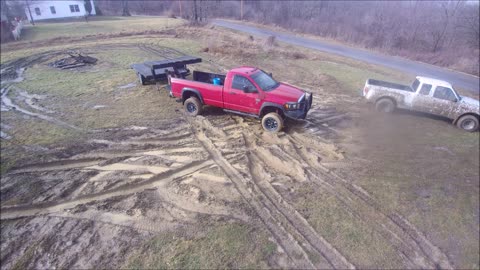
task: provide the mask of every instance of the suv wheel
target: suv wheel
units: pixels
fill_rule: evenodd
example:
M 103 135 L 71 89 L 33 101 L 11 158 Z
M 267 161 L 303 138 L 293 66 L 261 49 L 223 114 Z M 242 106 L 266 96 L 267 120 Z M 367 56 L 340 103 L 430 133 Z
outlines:
M 187 114 L 187 115 L 191 116 L 195 116 L 201 114 L 202 110 L 202 105 L 198 98 L 194 97 L 189 97 L 184 103 L 184 107 Z
M 476 117 L 472 115 L 464 115 L 466 116 L 462 116 L 457 122 L 457 127 L 469 132 L 474 132 L 478 130 L 479 126 L 479 119 Z
M 267 131 L 272 133 L 276 133 L 280 131 L 283 127 L 284 122 L 282 117 L 277 113 L 273 112 L 266 114 L 262 119 L 262 127 Z

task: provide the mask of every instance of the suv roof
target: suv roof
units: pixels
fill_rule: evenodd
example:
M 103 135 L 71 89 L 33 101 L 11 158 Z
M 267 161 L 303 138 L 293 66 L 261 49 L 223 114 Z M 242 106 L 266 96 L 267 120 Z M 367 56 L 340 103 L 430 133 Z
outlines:
M 420 82 L 425 83 L 440 86 L 451 88 L 453 88 L 451 84 L 445 81 L 431 78 L 427 77 L 419 76 L 416 77 Z

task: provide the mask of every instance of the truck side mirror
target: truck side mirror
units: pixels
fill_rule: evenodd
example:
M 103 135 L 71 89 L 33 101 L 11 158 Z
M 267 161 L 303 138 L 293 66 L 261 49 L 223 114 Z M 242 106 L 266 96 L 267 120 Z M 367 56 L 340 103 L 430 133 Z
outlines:
M 273 74 L 271 72 L 269 73 L 267 74 L 272 78 L 273 78 Z

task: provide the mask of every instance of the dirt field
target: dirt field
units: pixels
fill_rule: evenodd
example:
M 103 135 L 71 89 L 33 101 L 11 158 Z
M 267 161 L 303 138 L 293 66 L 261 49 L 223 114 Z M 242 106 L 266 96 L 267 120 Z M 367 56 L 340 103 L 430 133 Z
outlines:
M 184 26 L 153 33 L 140 33 L 139 20 L 130 33 L 128 29 L 121 35 L 98 33 L 83 38 L 47 36 L 55 45 L 33 33 L 34 40 L 2 45 L 2 90 L 1 267 L 7 269 L 42 268 L 390 268 L 479 268 L 479 134 L 460 131 L 445 120 L 406 112 L 385 116 L 373 112 L 357 93 L 367 77 L 403 81 L 407 76 L 350 60 L 280 44 L 269 46 L 263 41 L 215 27 L 195 28 Z M 169 98 L 162 85 L 140 86 L 129 64 L 152 59 L 172 58 L 183 54 L 198 55 L 205 60 L 194 69 L 222 72 L 237 65 L 256 65 L 272 72 L 277 79 L 297 85 L 314 93 L 314 104 L 305 121 L 288 121 L 286 129 L 278 135 L 265 134 L 258 120 L 227 114 L 217 108 L 207 108 L 202 116 L 191 118 L 184 116 L 181 104 Z M 60 71 L 46 64 L 65 56 L 65 50 L 80 51 L 100 59 L 96 65 Z

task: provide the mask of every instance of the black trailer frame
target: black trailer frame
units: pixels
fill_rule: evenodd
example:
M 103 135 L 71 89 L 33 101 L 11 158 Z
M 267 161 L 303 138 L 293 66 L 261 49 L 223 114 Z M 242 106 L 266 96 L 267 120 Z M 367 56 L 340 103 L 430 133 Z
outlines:
M 154 83 L 168 80 L 168 75 L 172 75 L 180 78 L 184 78 L 190 74 L 190 70 L 185 66 L 188 64 L 193 64 L 202 62 L 201 58 L 189 56 L 184 56 L 179 58 L 154 61 L 149 61 L 139 64 L 134 64 L 130 67 L 135 70 L 141 84 L 145 85 L 149 83 Z

